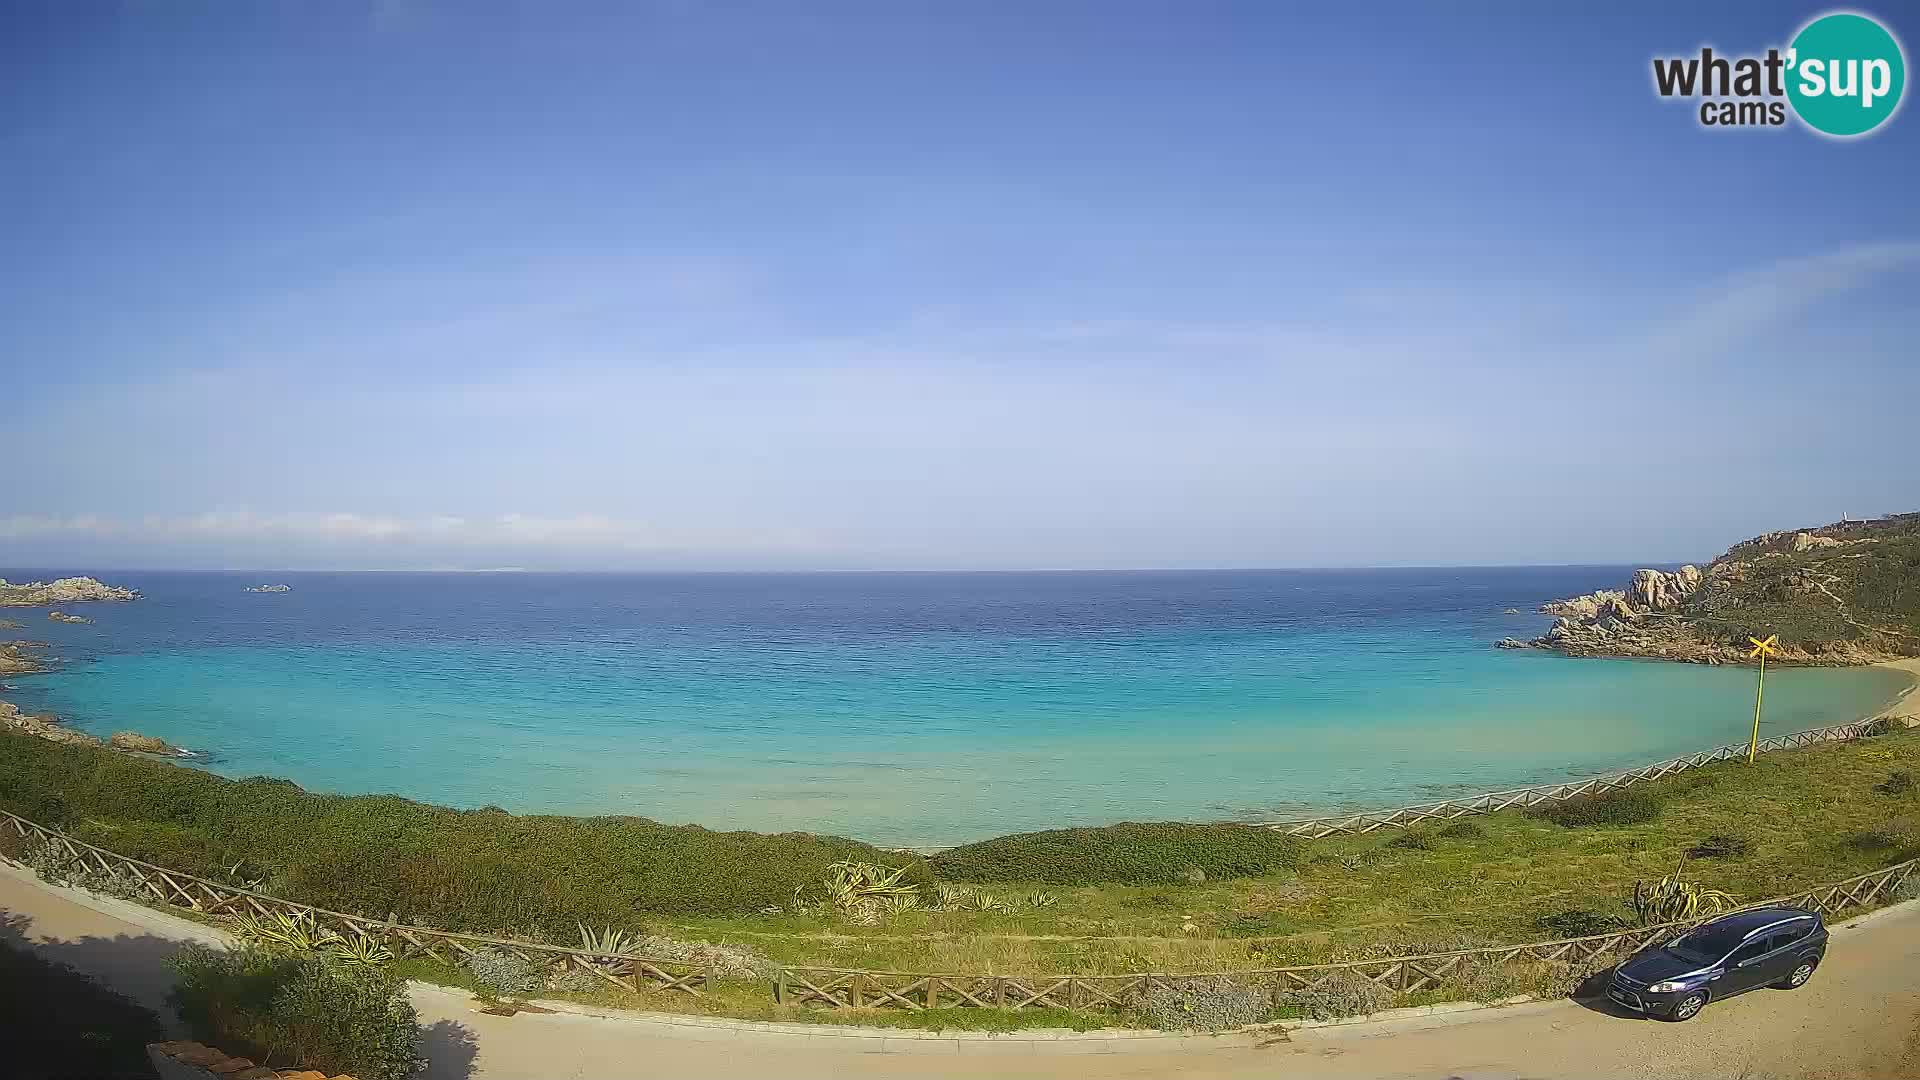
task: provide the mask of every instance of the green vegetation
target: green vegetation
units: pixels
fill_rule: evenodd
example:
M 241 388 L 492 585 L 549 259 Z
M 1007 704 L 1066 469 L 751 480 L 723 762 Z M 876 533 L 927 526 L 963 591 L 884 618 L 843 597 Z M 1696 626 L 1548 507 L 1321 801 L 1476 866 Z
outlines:
M 945 1028 L 1112 1024 L 1111 1014 L 969 1010 L 831 1013 L 772 1002 L 763 973 L 769 964 L 1012 975 L 1225 972 L 1601 933 L 1635 921 L 1634 888 L 1681 872 L 1684 882 L 1749 902 L 1920 857 L 1920 789 L 1888 785 L 1890 775 L 1920 771 L 1920 733 L 1902 732 L 1710 766 L 1579 802 L 1567 813 L 1511 811 L 1464 821 L 1307 842 L 1244 826 L 1125 825 L 999 838 L 920 860 L 842 840 L 712 833 L 620 819 L 517 818 L 500 812 L 459 813 L 393 799 L 316 796 L 275 781 L 225 781 L 160 762 L 0 735 L 0 807 L 65 828 L 104 847 L 223 880 L 255 879 L 275 894 L 335 908 L 566 944 L 629 935 L 645 956 L 727 957 L 707 995 L 630 991 L 542 972 L 455 968 L 412 957 L 389 970 L 488 991 L 666 1011 Z M 1468 992 L 1489 999 L 1572 984 L 1592 972 L 1545 965 L 1478 972 Z M 1281 1015 L 1310 1015 L 1346 1005 L 1314 997 L 1274 1000 Z M 683 845 L 684 862 L 663 867 L 645 839 Z M 1439 998 L 1425 991 L 1386 1004 L 1420 1004 Z M 532 841 L 558 836 L 561 850 Z
M 310 793 L 284 781 L 261 778 L 233 781 L 168 763 L 8 734 L 0 745 L 0 806 L 130 856 L 214 879 L 258 878 L 266 891 L 323 907 L 475 932 L 517 929 L 571 937 L 581 923 L 626 925 L 645 915 L 743 913 L 791 903 L 795 889 L 824 880 L 831 864 L 848 860 L 887 862 L 880 850 L 854 841 L 806 834 L 723 833 L 626 817 L 577 818 L 453 810 L 386 796 L 351 797 Z
M 1298 860 L 1303 842 L 1269 830 L 1249 826 L 1126 823 L 1107 827 L 1058 830 L 1007 836 L 943 851 L 928 860 L 933 871 L 943 879 L 989 883 L 1014 882 L 1068 886 L 1174 884 L 1265 876 L 1291 869 Z
M 1540 805 L 1528 811 L 1534 816 L 1567 828 L 1602 826 L 1635 825 L 1652 821 L 1659 815 L 1663 795 L 1645 784 L 1620 790 L 1579 796 L 1560 802 Z
M 11 1074 L 21 1078 L 84 1077 L 100 1080 L 150 1080 L 153 1074 L 144 1047 L 166 1037 L 154 1013 L 104 988 L 70 967 L 50 962 L 26 948 L 0 942 L 0 1012 L 7 1034 L 3 1053 Z
M 278 1068 L 315 1069 L 329 1074 L 350 1073 L 365 1080 L 405 1080 L 413 1075 L 418 1022 L 400 980 L 378 968 L 341 966 L 316 955 L 252 948 L 224 951 L 189 945 L 171 961 L 178 979 L 168 998 L 197 1040 Z
M 1706 580 L 1681 609 L 1707 638 L 1741 644 L 1756 626 L 1778 632 L 1782 642 L 1817 654 L 1856 644 L 1906 655 L 1920 654 L 1920 512 L 1865 522 L 1842 523 L 1808 531 L 1814 545 L 1795 551 L 1795 532 L 1777 533 L 1738 545 L 1706 568 Z

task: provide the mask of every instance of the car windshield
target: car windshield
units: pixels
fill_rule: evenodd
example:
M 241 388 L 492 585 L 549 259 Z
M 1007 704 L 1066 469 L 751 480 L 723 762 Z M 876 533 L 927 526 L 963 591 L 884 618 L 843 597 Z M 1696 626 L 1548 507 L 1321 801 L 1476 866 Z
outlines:
M 1699 963 L 1714 963 L 1725 957 L 1737 947 L 1745 937 L 1746 930 L 1742 928 L 1708 926 L 1698 929 L 1673 940 L 1666 945 L 1666 949 L 1688 960 Z

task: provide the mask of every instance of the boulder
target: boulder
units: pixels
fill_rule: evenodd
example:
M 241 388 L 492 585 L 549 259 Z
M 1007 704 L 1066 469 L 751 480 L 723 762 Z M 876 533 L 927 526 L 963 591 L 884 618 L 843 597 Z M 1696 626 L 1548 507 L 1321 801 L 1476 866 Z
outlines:
M 138 598 L 139 594 L 136 590 L 111 586 L 90 577 L 71 577 L 48 582 L 10 583 L 0 577 L 0 606 L 32 606 L 89 601 L 130 601 Z
M 113 734 L 108 741 L 108 745 L 112 748 L 136 752 L 174 756 L 186 756 L 186 752 L 167 743 L 163 740 L 131 731 L 121 731 Z
M 49 620 L 70 624 L 87 624 L 92 621 L 85 617 L 70 614 L 55 610 L 48 613 Z

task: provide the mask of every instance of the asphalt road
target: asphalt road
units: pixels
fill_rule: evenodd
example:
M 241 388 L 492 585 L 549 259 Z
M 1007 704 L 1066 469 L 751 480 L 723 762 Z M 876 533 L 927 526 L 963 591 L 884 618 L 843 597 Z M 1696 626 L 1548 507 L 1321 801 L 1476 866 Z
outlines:
M 420 987 L 414 997 L 429 1031 L 432 1076 L 509 1080 L 679 1077 L 802 1080 L 1001 1078 L 1008 1080 L 1109 1080 L 1113 1078 L 1407 1078 L 1411 1080 L 1552 1080 L 1607 1077 L 1739 1078 L 1743 1080 L 1887 1080 L 1920 1076 L 1920 911 L 1909 907 L 1836 932 L 1827 961 L 1806 988 L 1792 992 L 1762 990 L 1710 1006 L 1697 1020 L 1677 1025 L 1615 1015 L 1570 1002 L 1458 1015 L 1433 1028 L 1405 1022 L 1294 1034 L 1290 1039 L 1227 1038 L 1203 1049 L 1144 1049 L 1122 1043 L 1035 1047 L 1011 1043 L 920 1043 L 672 1026 L 637 1018 L 523 1014 L 505 1018 L 478 1014 L 467 995 Z M 10 868 L 0 868 L 0 932 L 90 973 L 118 990 L 157 1006 L 168 982 L 163 960 L 184 936 L 206 937 L 206 928 L 134 907 L 73 898 Z

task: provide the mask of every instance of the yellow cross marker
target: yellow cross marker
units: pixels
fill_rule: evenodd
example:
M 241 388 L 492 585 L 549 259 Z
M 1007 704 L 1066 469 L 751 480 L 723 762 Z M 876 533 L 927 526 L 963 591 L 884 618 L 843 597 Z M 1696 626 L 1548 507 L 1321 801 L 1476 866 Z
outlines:
M 1764 640 L 1749 636 L 1749 640 L 1753 647 L 1750 651 L 1749 658 L 1759 658 L 1759 674 L 1756 695 L 1756 705 L 1752 733 L 1749 750 L 1749 765 L 1754 761 L 1757 751 L 1757 739 L 1761 716 L 1761 708 L 1764 691 L 1764 678 L 1766 659 L 1770 656 L 1779 656 L 1777 634 L 1771 634 Z

